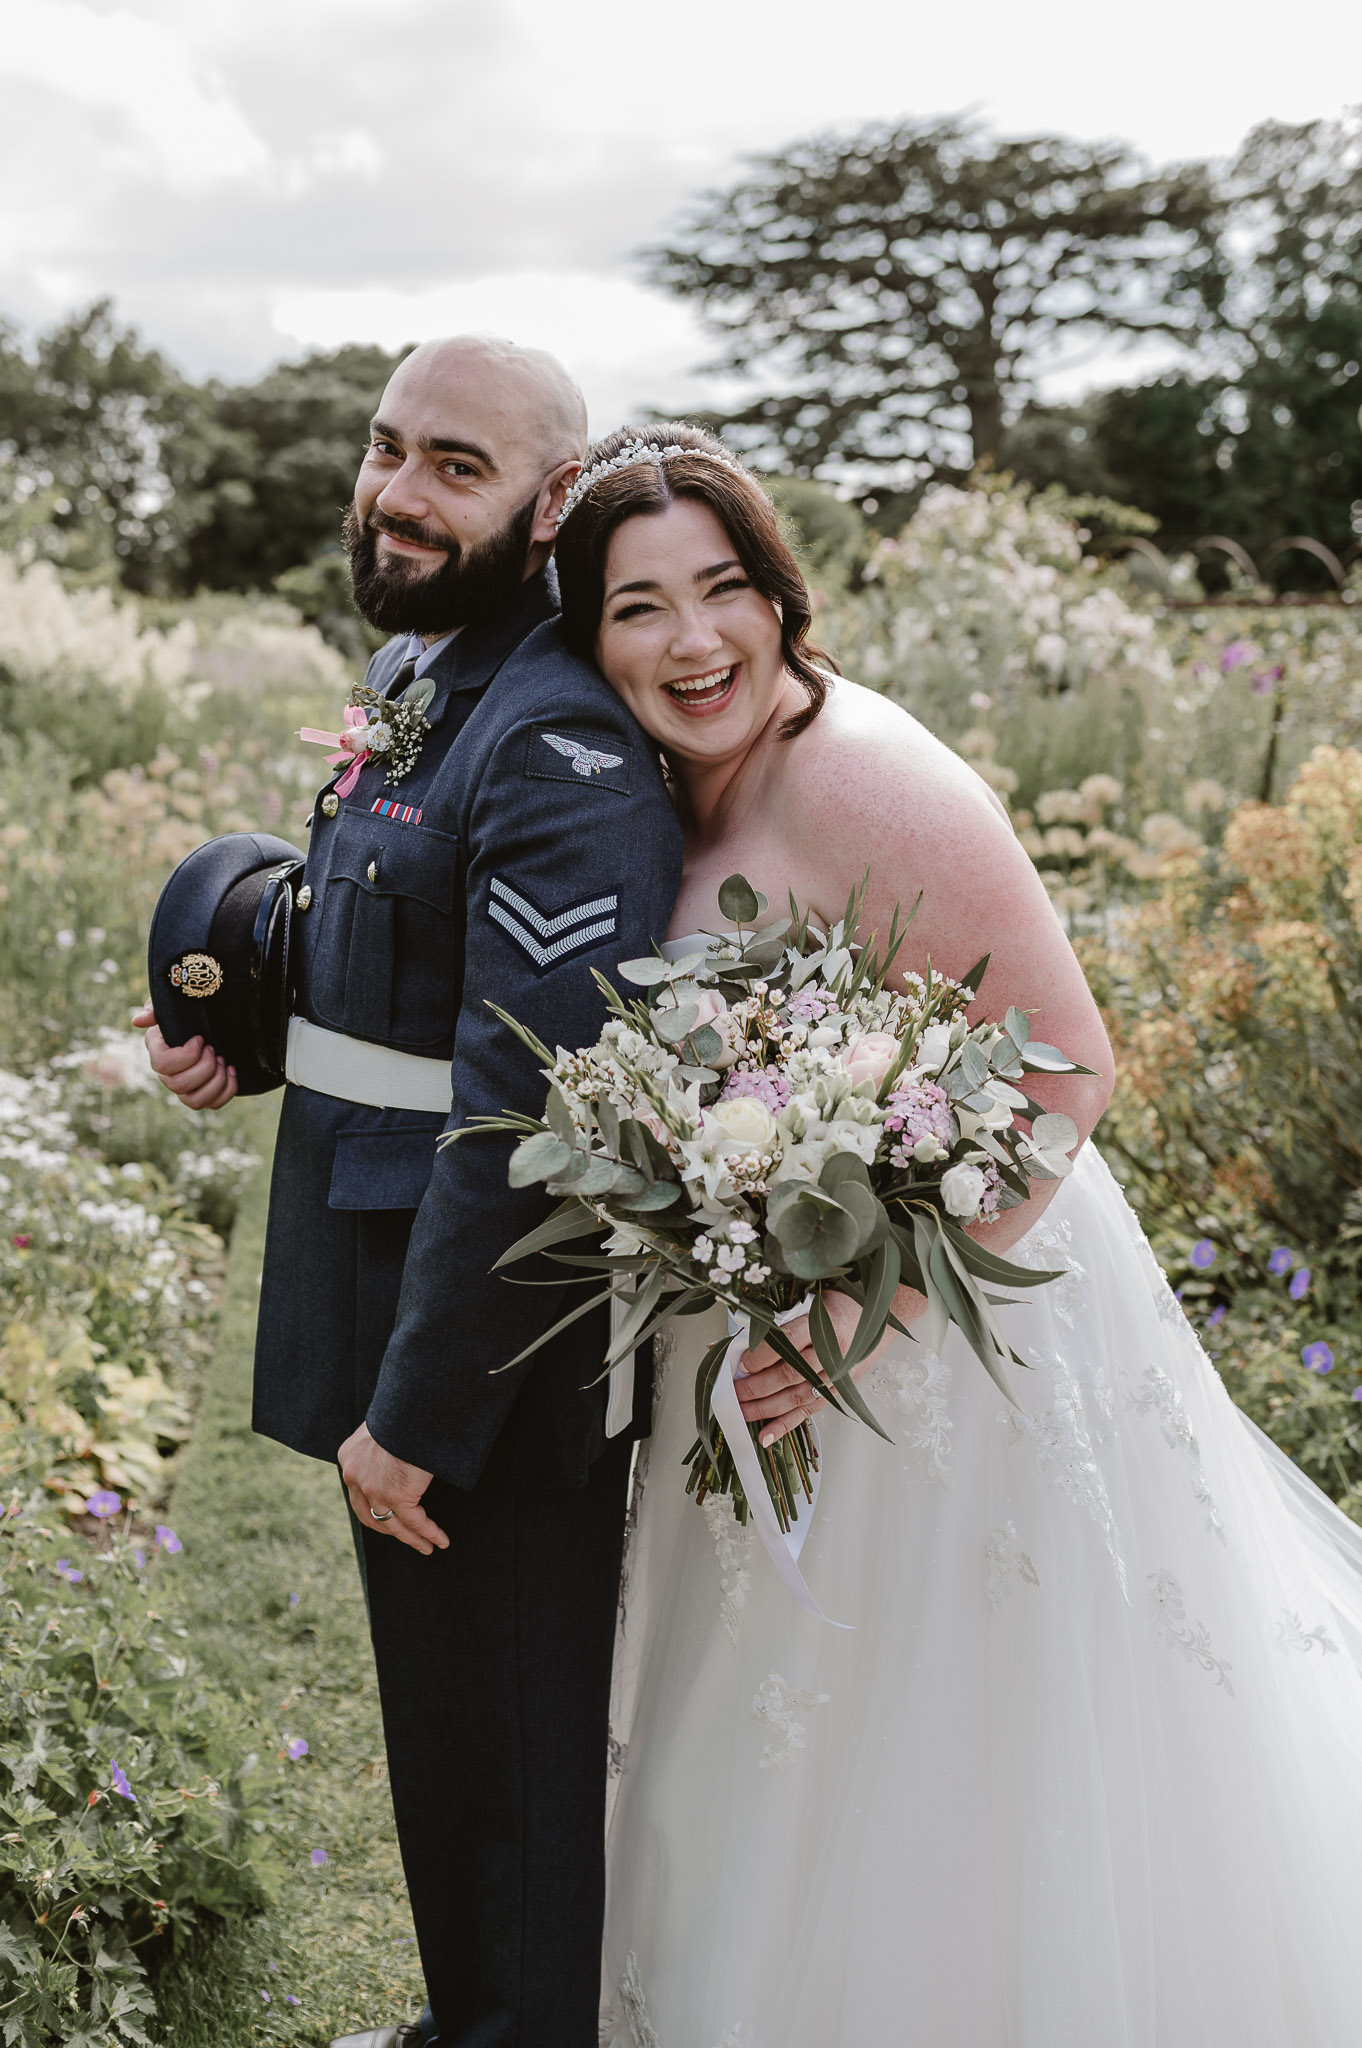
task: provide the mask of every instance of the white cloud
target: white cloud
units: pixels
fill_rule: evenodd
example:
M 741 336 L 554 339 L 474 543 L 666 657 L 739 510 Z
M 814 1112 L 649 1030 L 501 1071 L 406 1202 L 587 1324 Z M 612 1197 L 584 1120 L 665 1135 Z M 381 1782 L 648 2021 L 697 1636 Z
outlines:
M 0 72 L 16 85 L 36 85 L 78 109 L 112 113 L 117 125 L 106 133 L 106 152 L 151 169 L 179 187 L 192 189 L 217 181 L 265 171 L 269 154 L 241 111 L 191 57 L 184 38 L 169 22 L 144 19 L 122 9 L 103 14 L 77 0 L 29 0 L 7 27 Z
M 402 338 L 469 322 L 531 332 L 575 362 L 604 418 L 696 390 L 681 373 L 708 352 L 688 310 L 641 287 L 629 252 L 660 234 L 695 188 L 729 180 L 745 157 L 822 128 L 973 107 L 1002 131 L 1126 135 L 1157 159 L 1228 151 L 1257 120 L 1329 114 L 1362 71 L 1362 12 L 1349 0 L 1316 0 L 1308 34 L 1285 35 L 1267 0 L 1242 0 L 1232 26 L 1207 0 L 1144 0 L 1138 16 L 1097 13 L 1088 0 L 975 0 L 970 14 L 912 0 L 865 0 L 841 12 L 827 0 L 688 0 L 684 11 L 611 0 L 364 0 L 24 0 L 0 44 L 6 115 L 0 135 L 0 183 L 25 200 L 0 212 L 0 311 L 36 324 L 101 293 L 196 373 L 251 374 L 283 348 L 347 338 Z

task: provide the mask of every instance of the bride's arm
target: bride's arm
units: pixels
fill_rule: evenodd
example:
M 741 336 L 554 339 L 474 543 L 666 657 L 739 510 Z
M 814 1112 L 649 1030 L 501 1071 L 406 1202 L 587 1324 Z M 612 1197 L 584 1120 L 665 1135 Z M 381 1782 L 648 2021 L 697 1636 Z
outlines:
M 1012 1003 L 1030 1014 L 1033 1037 L 1057 1046 L 1092 1076 L 1028 1076 L 1027 1090 L 1048 1109 L 1068 1113 L 1085 1143 L 1107 1104 L 1113 1084 L 1112 1056 L 1100 1013 L 1035 868 L 1017 840 L 1004 811 L 977 775 L 912 721 L 884 705 L 863 736 L 841 730 L 832 744 L 791 763 L 789 816 L 799 820 L 798 870 L 824 878 L 814 897 L 825 911 L 842 902 L 871 867 L 861 938 L 887 933 L 895 907 L 923 897 L 897 965 L 962 977 L 986 954 L 990 963 L 970 1020 L 1000 1019 Z M 783 1434 L 815 1406 L 810 1388 L 765 1348 L 751 1356 L 752 1378 L 742 1386 L 743 1408 L 751 1421 L 769 1420 L 774 1434 Z M 1039 1180 L 1028 1199 L 993 1222 L 969 1226 L 972 1236 L 1003 1253 L 1031 1229 L 1063 1183 Z M 856 1304 L 829 1296 L 828 1305 L 844 1345 L 855 1325 Z M 918 1292 L 901 1287 L 894 1312 L 906 1326 L 927 1306 Z M 797 1323 L 788 1334 L 807 1350 L 807 1330 Z M 856 1373 L 868 1371 L 876 1353 Z

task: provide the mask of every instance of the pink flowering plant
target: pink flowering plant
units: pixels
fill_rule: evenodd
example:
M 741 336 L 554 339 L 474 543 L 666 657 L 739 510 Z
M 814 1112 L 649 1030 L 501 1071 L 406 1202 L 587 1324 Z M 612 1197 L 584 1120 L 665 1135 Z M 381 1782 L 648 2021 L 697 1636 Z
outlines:
M 520 1136 L 508 1169 L 513 1186 L 543 1185 L 559 1206 L 501 1258 L 504 1267 L 537 1253 L 575 1270 L 587 1295 L 510 1365 L 604 1302 L 619 1304 L 607 1372 L 674 1317 L 721 1304 L 812 1383 L 832 1405 L 882 1432 L 851 1376 L 891 1328 L 909 1336 L 892 1311 L 900 1283 L 927 1297 L 929 1340 L 937 1347 L 953 1322 L 1009 1399 L 1008 1364 L 1019 1363 L 995 1312 L 997 1287 L 1030 1288 L 1056 1276 L 1000 1258 L 967 1231 L 1026 1199 L 1031 1181 L 1066 1176 L 1078 1129 L 1028 1096 L 1027 1075 L 1084 1073 L 1060 1050 L 1032 1039 L 1026 1014 L 1010 1006 L 1003 1022 L 968 1023 L 988 959 L 961 980 L 895 968 L 911 920 L 896 909 L 885 945 L 855 943 L 868 877 L 827 932 L 791 900 L 789 918 L 763 924 L 768 902 L 739 874 L 719 889 L 718 911 L 731 929 L 675 961 L 660 955 L 621 963 L 618 975 L 640 993 L 627 998 L 597 975 L 612 1012 L 595 1046 L 552 1052 L 501 1010 L 499 1016 L 542 1061 L 550 1089 L 543 1119 L 506 1115 L 477 1123 Z M 728 1340 L 704 1353 L 696 1385 L 697 1441 L 688 1459 L 695 1497 L 729 1492 L 744 1523 L 748 1504 L 709 1402 Z M 759 1451 L 780 1525 L 789 1528 L 818 1456 L 804 1426 Z M 820 1376 L 784 1334 L 776 1319 L 807 1302 Z M 823 1296 L 836 1289 L 862 1308 L 850 1345 L 842 1350 Z M 598 1250 L 562 1250 L 605 1227 L 611 1232 Z

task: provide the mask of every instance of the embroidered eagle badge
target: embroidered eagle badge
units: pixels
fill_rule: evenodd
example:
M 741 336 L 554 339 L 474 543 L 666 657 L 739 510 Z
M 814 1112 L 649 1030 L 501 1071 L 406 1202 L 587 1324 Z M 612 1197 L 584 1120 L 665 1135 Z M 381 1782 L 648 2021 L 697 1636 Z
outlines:
M 575 772 L 585 776 L 622 765 L 623 757 L 591 749 L 577 741 L 544 731 L 540 736 L 550 747 L 569 760 Z

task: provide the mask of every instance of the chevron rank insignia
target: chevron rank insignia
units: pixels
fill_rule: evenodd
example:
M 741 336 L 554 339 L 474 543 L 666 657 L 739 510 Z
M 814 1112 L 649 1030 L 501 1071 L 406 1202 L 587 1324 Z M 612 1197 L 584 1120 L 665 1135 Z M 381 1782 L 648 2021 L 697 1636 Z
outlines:
M 612 894 L 595 897 L 548 916 L 522 893 L 498 877 L 491 878 L 488 917 L 501 927 L 526 955 L 540 975 L 547 972 L 572 955 L 615 935 L 617 927 L 618 895 Z
M 568 727 L 539 725 L 530 730 L 524 772 L 529 776 L 569 782 L 579 787 L 609 788 L 627 796 L 631 790 L 631 749 L 628 742 L 613 734 Z

